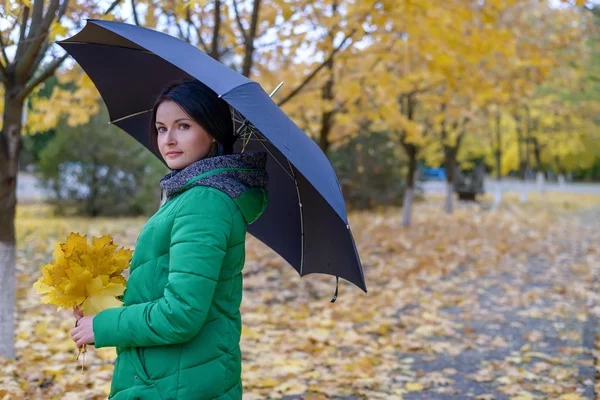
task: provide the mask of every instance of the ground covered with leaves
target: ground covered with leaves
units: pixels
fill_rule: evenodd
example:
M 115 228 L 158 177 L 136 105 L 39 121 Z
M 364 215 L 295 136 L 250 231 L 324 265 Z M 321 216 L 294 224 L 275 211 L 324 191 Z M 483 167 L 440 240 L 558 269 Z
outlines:
M 529 399 L 593 399 L 597 391 L 595 375 L 598 353 L 593 349 L 600 313 L 600 196 L 551 195 L 530 196 L 530 203 L 520 204 L 513 197 L 497 210 L 487 203 L 459 205 L 453 215 L 444 215 L 441 199 L 431 199 L 415 206 L 412 229 L 401 229 L 401 209 L 389 209 L 351 214 L 350 220 L 364 266 L 369 293 L 365 294 L 352 285 L 341 280 L 338 300 L 330 304 L 335 288 L 335 277 L 311 275 L 302 278 L 276 254 L 253 238 L 249 238 L 242 313 L 244 327 L 242 336 L 244 399 Z M 54 243 L 74 231 L 89 235 L 111 234 L 117 243 L 132 249 L 146 219 L 63 219 L 52 217 L 48 208 L 41 206 L 21 206 L 18 211 L 17 308 L 16 359 L 0 361 L 0 399 L 104 399 L 108 394 L 115 356 L 114 349 L 89 349 L 83 374 L 69 332 L 75 322 L 70 312 L 41 304 L 31 285 L 40 275 L 40 266 L 50 261 Z

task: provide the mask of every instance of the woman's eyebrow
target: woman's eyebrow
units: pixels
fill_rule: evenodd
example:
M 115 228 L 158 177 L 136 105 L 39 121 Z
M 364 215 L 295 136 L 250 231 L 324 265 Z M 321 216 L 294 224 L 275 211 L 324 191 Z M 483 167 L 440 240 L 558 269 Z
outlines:
M 186 118 L 180 118 L 176 120 L 175 119 L 174 123 L 185 120 L 190 121 L 191 121 L 190 119 Z M 165 124 L 159 121 L 156 121 L 155 124 L 160 124 L 164 125 Z

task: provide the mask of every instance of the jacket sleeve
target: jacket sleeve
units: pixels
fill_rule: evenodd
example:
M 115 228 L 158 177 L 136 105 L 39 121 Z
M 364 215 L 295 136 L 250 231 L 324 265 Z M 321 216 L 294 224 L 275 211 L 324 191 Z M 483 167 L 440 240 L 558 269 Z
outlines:
M 168 281 L 162 297 L 154 301 L 104 310 L 96 315 L 93 321 L 93 326 L 96 348 L 112 346 L 135 347 L 142 347 L 182 343 L 191 340 L 200 330 L 204 324 L 211 304 L 226 251 L 232 225 L 232 216 L 229 206 L 220 194 L 205 189 L 200 192 L 201 199 L 196 195 L 180 200 L 184 203 L 176 213 L 171 233 Z

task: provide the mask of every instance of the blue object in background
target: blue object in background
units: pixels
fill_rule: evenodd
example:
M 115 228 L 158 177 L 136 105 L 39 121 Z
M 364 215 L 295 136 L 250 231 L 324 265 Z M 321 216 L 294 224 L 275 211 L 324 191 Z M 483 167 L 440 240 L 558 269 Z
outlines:
M 424 167 L 426 168 L 422 168 L 421 173 L 423 178 L 427 180 L 447 180 L 445 170 L 444 168 L 436 168 Z

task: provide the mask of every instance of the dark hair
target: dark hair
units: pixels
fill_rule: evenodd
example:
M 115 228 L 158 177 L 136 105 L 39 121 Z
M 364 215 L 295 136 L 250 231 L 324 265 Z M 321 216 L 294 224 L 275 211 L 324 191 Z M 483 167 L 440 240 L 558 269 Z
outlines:
M 232 116 L 229 104 L 222 99 L 218 97 L 214 91 L 196 79 L 176 82 L 164 88 L 157 98 L 153 106 L 150 130 L 150 134 L 152 145 L 158 151 L 156 123 L 156 115 L 158 107 L 161 103 L 168 100 L 177 103 L 193 120 L 199 124 L 222 146 L 223 154 L 233 154 L 233 146 L 237 138 L 234 134 L 234 128 Z

